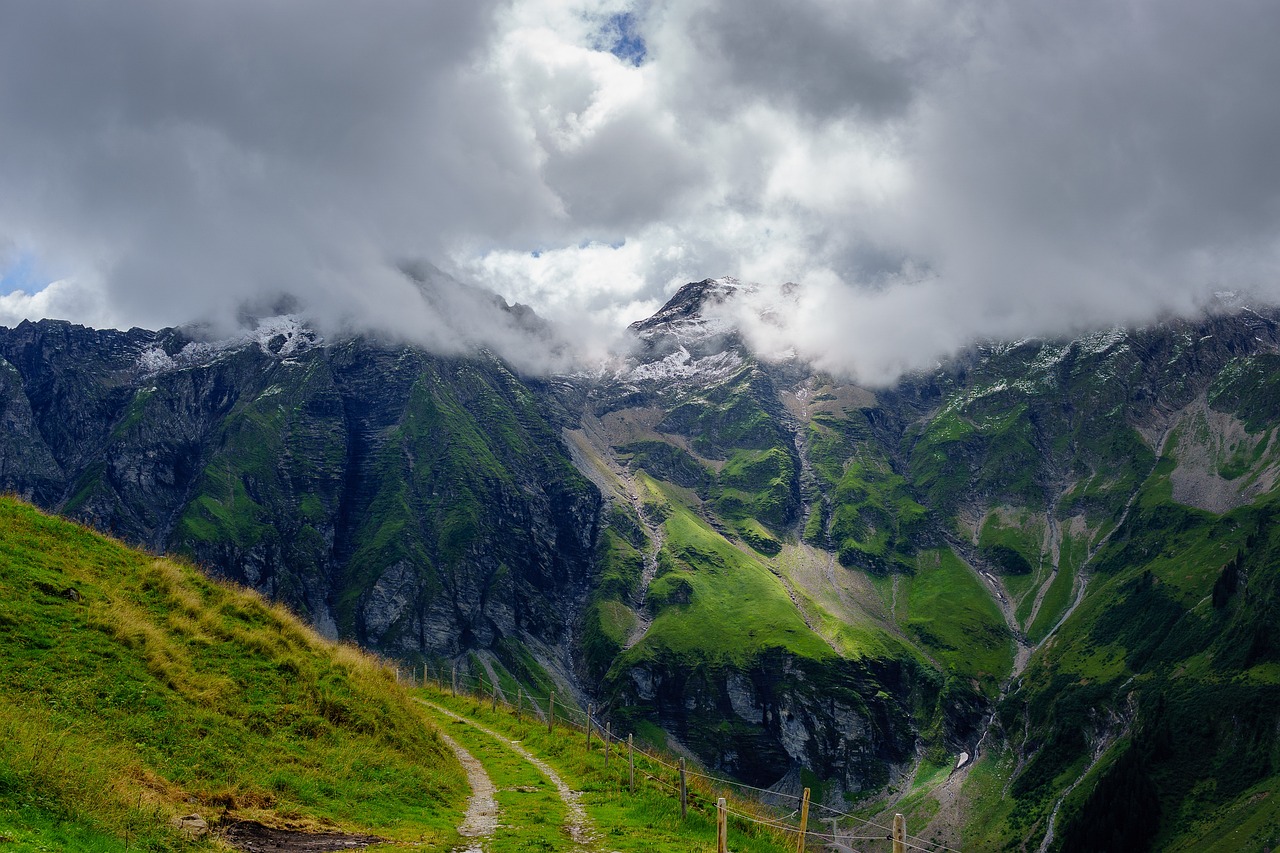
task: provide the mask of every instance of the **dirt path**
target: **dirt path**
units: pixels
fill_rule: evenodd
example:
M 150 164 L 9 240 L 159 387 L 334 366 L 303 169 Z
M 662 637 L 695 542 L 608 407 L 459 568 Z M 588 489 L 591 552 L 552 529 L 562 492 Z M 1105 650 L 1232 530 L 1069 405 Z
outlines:
M 245 853 L 329 853 L 361 849 L 387 840 L 372 835 L 328 832 L 310 832 L 269 827 L 256 821 L 245 820 L 232 822 L 221 834 L 224 840 L 234 848 Z
M 473 840 L 464 847 L 455 848 L 455 853 L 484 853 L 483 839 L 491 837 L 497 828 L 498 807 L 495 797 L 496 789 L 481 763 L 469 752 L 447 734 L 440 732 L 441 739 L 454 752 L 465 772 L 472 791 L 463 822 L 458 828 L 459 834 Z
M 594 852 L 597 835 L 594 825 L 580 802 L 580 792 L 572 790 L 548 764 L 535 756 L 518 743 L 476 722 L 429 701 L 415 698 L 416 701 L 451 719 L 461 722 L 498 741 L 518 754 L 537 769 L 556 789 L 567 810 L 567 828 L 577 850 Z

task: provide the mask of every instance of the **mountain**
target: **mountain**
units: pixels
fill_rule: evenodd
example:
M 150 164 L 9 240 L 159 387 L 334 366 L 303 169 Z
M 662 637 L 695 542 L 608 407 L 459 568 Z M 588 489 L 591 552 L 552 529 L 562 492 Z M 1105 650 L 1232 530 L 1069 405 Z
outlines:
M 239 340 L 201 341 L 189 330 L 105 332 L 45 320 L 0 332 L 0 400 L 9 428 L 0 439 L 0 486 L 155 550 L 181 553 L 290 605 L 324 630 L 417 665 L 466 669 L 600 703 L 621 727 L 690 751 L 712 768 L 760 786 L 817 785 L 826 800 L 903 812 L 941 840 L 989 849 L 1108 849 L 1092 831 L 1130 846 L 1189 847 L 1242 820 L 1261 849 L 1273 825 L 1270 792 L 1280 759 L 1265 733 L 1277 730 L 1271 516 L 1280 461 L 1280 312 L 1236 306 L 1147 329 L 1102 331 L 1076 339 L 984 343 L 889 388 L 869 388 L 754 354 L 724 315 L 748 286 L 724 278 L 686 285 L 654 316 L 632 327 L 636 345 L 628 358 L 592 373 L 530 379 L 491 354 L 448 358 L 368 339 L 322 341 L 295 317 L 274 318 Z
M 452 656 L 517 635 L 545 652 L 549 664 L 565 658 L 573 612 L 591 573 L 598 497 L 567 460 L 555 428 L 528 387 L 495 358 L 452 359 L 361 340 L 325 345 L 292 317 L 265 321 L 252 336 L 221 342 L 195 341 L 182 331 L 92 331 L 57 322 L 26 323 L 0 336 L 7 421 L 0 486 L 137 544 L 187 555 L 223 575 L 288 604 L 323 630 L 405 658 L 424 652 Z

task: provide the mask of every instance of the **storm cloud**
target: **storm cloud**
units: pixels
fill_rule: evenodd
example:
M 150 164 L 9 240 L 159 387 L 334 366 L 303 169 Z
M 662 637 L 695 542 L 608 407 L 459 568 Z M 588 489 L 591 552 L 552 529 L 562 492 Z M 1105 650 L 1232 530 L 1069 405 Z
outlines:
M 76 2 L 0 4 L 0 270 L 23 268 L 0 296 L 0 323 L 26 316 L 60 316 L 91 324 L 155 326 L 199 320 L 220 326 L 286 295 L 325 328 L 378 330 L 448 351 L 488 345 L 538 371 L 603 354 L 626 323 L 649 313 L 681 282 L 727 274 L 772 285 L 800 281 L 802 299 L 773 306 L 770 325 L 741 319 L 758 344 L 878 383 L 931 362 L 977 338 L 1056 334 L 1198 311 L 1217 289 L 1280 298 L 1280 103 L 1272 92 L 1280 74 L 1280 6 L 1255 0 L 966 3 L 896 0 L 502 2 L 368 1 Z M 536 327 L 470 285 L 531 305 L 550 322 Z M 403 271 L 429 269 L 436 264 L 429 287 Z M 31 283 L 31 257 L 53 283 Z

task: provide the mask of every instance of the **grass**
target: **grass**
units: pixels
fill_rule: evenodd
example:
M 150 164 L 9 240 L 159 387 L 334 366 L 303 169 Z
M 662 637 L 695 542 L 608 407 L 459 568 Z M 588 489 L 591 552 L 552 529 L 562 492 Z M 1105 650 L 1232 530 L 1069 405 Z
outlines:
M 468 725 L 427 709 L 439 727 L 475 757 L 483 766 L 496 788 L 495 799 L 500 810 L 500 819 L 491 844 L 486 848 L 498 853 L 505 850 L 522 851 L 560 850 L 570 841 L 562 829 L 567 810 L 552 784 L 531 764 L 506 745 Z
M 813 471 L 830 498 L 829 512 L 814 513 L 804 539 L 836 551 L 843 566 L 859 565 L 883 573 L 910 562 L 914 546 L 913 539 L 922 530 L 927 517 L 926 509 L 912 498 L 905 478 L 894 472 L 887 455 L 872 441 L 864 412 L 851 413 L 843 419 L 827 413 L 807 425 L 808 453 Z
M 792 483 L 795 473 L 795 462 L 790 454 L 779 445 L 766 450 L 736 450 L 730 455 L 718 478 L 716 505 L 719 512 L 724 518 L 734 521 L 750 519 L 780 530 L 789 522 L 795 510 Z M 767 532 L 761 538 L 770 538 Z
M 1280 550 L 1275 519 L 1280 512 L 1274 496 L 1219 516 L 1175 504 L 1168 484 L 1172 461 L 1162 460 L 1137 497 L 1131 513 L 1094 560 L 1088 596 L 1054 638 L 1032 660 L 1017 687 L 1001 706 L 1005 729 L 1028 759 L 1020 776 L 1011 782 L 1012 798 L 995 798 L 979 790 L 974 798 L 975 839 L 1037 840 L 1058 794 L 1089 762 L 1090 746 L 1106 727 L 1098 722 L 1116 714 L 1131 714 L 1121 740 L 1132 759 L 1123 770 L 1149 780 L 1161 812 L 1143 828 L 1155 850 L 1230 849 L 1261 851 L 1280 838 L 1280 817 L 1273 800 L 1280 761 L 1274 738 L 1280 694 L 1280 653 L 1274 641 L 1275 562 Z M 1124 811 L 1093 795 L 1094 782 L 1123 771 L 1113 755 L 1064 802 L 1057 825 L 1062 839 L 1083 827 L 1108 827 Z M 1064 539 L 1061 570 L 1029 635 L 1040 640 L 1056 618 L 1055 588 L 1063 601 L 1086 543 Z M 1243 582 L 1225 598 L 1213 599 L 1214 587 L 1228 563 L 1239 564 Z
M 601 849 L 623 853 L 675 853 L 715 847 L 715 796 L 726 796 L 733 811 L 778 820 L 780 814 L 750 798 L 735 795 L 731 789 L 711 786 L 706 780 L 689 775 L 690 807 L 687 818 L 681 820 L 674 788 L 678 777 L 674 771 L 636 751 L 636 793 L 629 793 L 625 743 L 615 744 L 606 770 L 601 738 L 595 735 L 590 752 L 582 729 L 561 724 L 549 735 L 544 724 L 528 716 L 518 721 L 510 710 L 500 705 L 495 714 L 487 701 L 428 690 L 419 694 L 520 744 L 551 766 L 572 789 L 582 792 L 581 800 L 599 833 Z M 482 760 L 499 790 L 528 776 L 509 760 L 516 753 L 481 732 L 463 725 L 449 725 L 447 731 Z M 569 840 L 561 828 L 563 809 L 556 805 L 540 827 L 517 839 L 516 830 L 499 831 L 489 848 L 496 852 L 564 849 Z M 774 831 L 730 817 L 730 849 L 744 853 L 780 853 L 795 850 L 796 836 L 792 833 Z M 502 815 L 501 824 L 518 823 L 527 808 L 524 802 L 542 798 L 542 787 L 522 783 L 536 790 L 514 796 L 514 811 Z M 649 747 L 647 751 L 673 767 L 676 757 Z M 811 819 L 811 829 L 822 829 L 815 819 Z M 499 805 L 506 808 L 500 793 Z
M 1075 571 L 1073 566 L 1063 563 L 1050 582 L 1035 618 L 1027 629 L 1027 639 L 1033 643 L 1039 643 L 1057 623 L 1071 602 L 1073 585 L 1075 580 Z
M 990 512 L 980 528 L 978 544 L 979 549 L 997 571 L 1007 575 L 1030 575 L 1040 565 L 1042 558 L 1043 525 L 1038 517 L 1033 517 L 1030 512 L 1024 510 L 1017 514 Z
M 690 510 L 672 492 L 641 474 L 649 491 L 663 494 L 667 516 L 664 522 L 666 569 L 650 586 L 649 598 L 661 606 L 644 638 L 620 657 L 623 666 L 630 666 L 647 657 L 669 655 L 715 664 L 749 662 L 765 649 L 782 648 L 802 656 L 820 660 L 832 656 L 832 650 L 806 626 L 782 583 L 765 565 L 733 545 Z
M 949 549 L 936 549 L 920 553 L 916 576 L 902 579 L 907 591 L 905 613 L 901 605 L 901 591 L 898 618 L 904 629 L 933 654 L 950 674 L 976 680 L 990 696 L 998 690 L 999 682 L 1011 671 L 1013 660 L 1013 641 L 996 605 L 981 583 Z
M 466 786 L 460 769 L 417 707 L 396 686 L 391 672 L 364 653 L 325 641 L 282 608 L 244 591 L 210 581 L 189 565 L 148 555 L 8 498 L 0 500 L 0 687 L 7 699 L 0 707 L 0 834 L 22 845 L 109 851 L 124 849 L 126 836 L 135 849 L 178 849 L 184 845 L 168 824 L 171 816 L 197 811 L 210 821 L 228 814 L 293 825 L 358 829 L 401 841 L 444 843 L 454 838 Z
M 781 576 L 789 580 L 798 606 L 802 608 L 806 619 L 844 658 L 854 660 L 866 658 L 904 658 L 910 656 L 923 666 L 928 664 L 913 644 L 905 641 L 865 610 L 851 610 L 846 602 L 841 600 L 842 591 L 823 580 L 817 583 L 810 579 L 807 586 L 801 573 L 805 555 L 798 547 L 792 545 L 781 553 L 775 564 Z M 888 586 L 892 581 L 884 576 L 870 575 L 871 589 L 879 594 L 879 586 Z M 840 568 L 839 572 L 852 572 L 857 570 Z
M 1185 817 L 1185 827 L 1176 837 L 1167 839 L 1164 849 L 1171 853 L 1185 853 L 1213 849 L 1230 849 L 1250 853 L 1257 853 L 1280 846 L 1280 780 L 1272 778 L 1250 788 L 1228 803 L 1211 810 L 1190 814 Z

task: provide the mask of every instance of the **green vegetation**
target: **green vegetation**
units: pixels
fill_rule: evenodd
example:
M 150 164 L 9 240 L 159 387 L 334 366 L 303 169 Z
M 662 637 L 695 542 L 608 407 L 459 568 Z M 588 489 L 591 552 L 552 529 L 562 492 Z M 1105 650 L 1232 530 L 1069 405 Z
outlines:
M 352 828 L 399 840 L 448 843 L 461 810 L 466 786 L 460 770 L 427 721 L 385 668 L 352 648 L 325 642 L 281 607 L 266 604 L 258 596 L 210 581 L 189 565 L 141 553 L 10 499 L 0 499 L 0 688 L 7 699 L 0 706 L 0 837 L 15 843 L 14 850 L 65 848 L 101 851 L 132 849 L 178 849 L 184 846 L 169 819 L 196 810 L 211 820 L 224 813 L 299 826 Z
M 440 729 L 458 742 L 480 762 L 496 787 L 495 799 L 502 814 L 489 849 L 497 851 L 549 851 L 561 849 L 569 840 L 563 826 L 567 811 L 555 788 L 535 767 L 505 744 L 443 714 L 427 709 Z M 454 705 L 472 717 L 480 713 L 480 703 L 459 703 L 454 700 Z
M 1013 641 L 996 605 L 981 583 L 956 555 L 946 548 L 921 552 L 915 576 L 901 578 L 900 603 L 897 616 L 904 629 L 945 666 L 947 674 L 975 680 L 988 695 L 994 696 L 1013 665 Z M 906 607 L 900 604 L 905 591 Z
M 776 540 L 765 531 L 760 531 L 760 522 L 776 530 L 784 529 L 794 515 L 797 502 L 792 490 L 797 467 L 792 455 L 779 446 L 765 450 L 737 450 L 732 453 L 719 475 L 716 491 L 715 506 L 720 516 L 736 524 L 752 546 L 765 553 L 777 553 Z
M 714 476 L 704 465 L 683 449 L 665 441 L 645 440 L 616 447 L 619 458 L 634 468 L 642 468 L 652 476 L 681 486 L 703 492 L 714 482 Z
M 1029 523 L 1029 512 L 1024 511 L 1014 523 L 1006 524 L 998 512 L 989 513 L 980 530 L 978 545 L 980 553 L 996 570 L 1005 575 L 1029 575 L 1041 565 L 1042 525 Z
M 1140 495 L 1127 520 L 1095 560 L 1088 596 L 1055 638 L 1033 658 L 1018 689 L 1000 707 L 1005 730 L 1029 760 L 1009 786 L 1017 808 L 1000 819 L 995 804 L 983 819 L 1004 839 L 1038 838 L 1058 794 L 1090 765 L 1092 745 L 1102 739 L 1112 744 L 1089 776 L 1063 804 L 1058 825 L 1063 850 L 1099 849 L 1103 838 L 1124 839 L 1127 849 L 1194 849 L 1193 840 L 1228 831 L 1222 816 L 1229 814 L 1249 827 L 1237 849 L 1260 850 L 1280 839 L 1280 820 L 1265 796 L 1280 768 L 1280 752 L 1272 734 L 1280 722 L 1280 618 L 1271 605 L 1280 593 L 1280 576 L 1272 569 L 1280 557 L 1280 506 L 1274 498 L 1218 516 L 1175 504 L 1169 499 L 1168 464 L 1162 461 Z M 1037 619 L 1032 638 L 1047 629 Z M 1139 800 L 1143 817 L 1132 817 Z
M 816 475 L 830 497 L 821 514 L 815 513 L 813 519 L 823 526 L 804 531 L 806 540 L 835 549 L 842 565 L 855 566 L 877 572 L 910 571 L 914 556 L 915 540 L 925 528 L 927 510 L 912 498 L 905 478 L 895 472 L 886 455 L 873 441 L 864 410 L 844 418 L 824 413 L 814 416 L 807 428 L 808 453 Z
M 954 411 L 947 411 L 932 419 L 919 435 L 907 435 L 905 442 L 910 445 L 910 472 L 912 481 L 925 496 L 927 504 L 948 514 L 954 509 L 971 477 L 971 443 L 981 440 L 979 432 L 972 423 Z
M 1073 592 L 1080 567 L 1088 555 L 1088 544 L 1083 536 L 1064 532 L 1059 547 L 1059 561 L 1057 573 L 1049 579 L 1037 616 L 1026 629 L 1027 638 L 1033 643 L 1040 643 L 1059 621 L 1073 600 Z M 1024 619 L 1022 607 L 1019 611 L 1020 619 Z M 1033 596 L 1029 595 L 1024 601 L 1032 601 Z
M 1252 356 L 1233 359 L 1220 372 L 1208 390 L 1208 400 L 1214 409 L 1235 414 L 1243 420 L 1248 431 L 1255 434 L 1265 431 L 1280 422 L 1280 355 L 1265 353 Z
M 733 811 L 776 821 L 781 815 L 729 790 L 710 787 L 704 780 L 690 775 L 690 807 L 688 817 L 682 821 L 674 792 L 676 774 L 648 756 L 656 748 L 637 739 L 635 794 L 629 793 L 626 743 L 614 744 L 607 770 L 601 738 L 597 734 L 588 753 L 584 732 L 561 722 L 554 733 L 547 734 L 545 723 L 525 713 L 520 721 L 503 705 L 494 713 L 489 703 L 462 696 L 449 696 L 431 690 L 422 692 L 423 698 L 474 721 L 518 744 L 549 764 L 572 789 L 582 792 L 581 800 L 594 824 L 603 849 L 625 853 L 684 853 L 689 850 L 715 847 L 715 796 L 726 796 Z M 498 800 L 505 813 L 493 842 L 494 851 L 557 850 L 570 842 L 563 826 L 564 810 L 543 777 L 506 745 L 471 727 L 453 722 L 446 716 L 434 711 L 438 724 L 482 761 L 499 790 Z M 779 853 L 795 849 L 796 836 L 732 817 L 729 826 L 731 849 L 745 853 Z M 669 766 L 677 762 L 674 756 L 661 751 L 656 755 Z
M 789 447 L 787 435 L 771 412 L 777 405 L 776 392 L 766 375 L 749 364 L 736 375 L 673 408 L 658 426 L 661 431 L 690 437 L 695 452 L 708 459 L 723 459 L 734 449 L 766 450 Z
M 424 606 L 442 593 L 442 579 L 462 573 L 486 573 L 477 583 L 512 595 L 518 580 L 540 587 L 550 585 L 570 559 L 590 560 L 590 552 L 572 553 L 572 511 L 591 494 L 592 487 L 559 451 L 558 437 L 530 392 L 496 360 L 429 359 L 422 356 L 401 421 L 390 430 L 374 461 L 376 490 L 367 506 L 357 506 L 353 549 L 336 614 L 341 630 L 373 646 L 393 644 L 411 625 L 408 611 L 379 636 L 359 637 L 357 608 L 387 569 L 399 566 L 412 573 Z M 567 528 L 543 561 L 533 552 L 532 532 L 508 514 L 512 499 L 528 489 L 544 496 L 551 508 L 549 523 Z M 553 612 L 549 603 L 529 600 L 528 607 L 543 607 L 541 618 L 554 623 L 568 617 Z M 497 573 L 477 559 L 481 552 L 498 564 Z
M 609 524 L 601 533 L 597 553 L 598 577 L 583 620 L 582 647 L 586 664 L 593 677 L 601 680 L 623 648 L 626 640 L 637 623 L 637 616 L 628 604 L 638 594 L 644 566 L 644 551 L 649 549 L 649 541 L 630 506 L 618 504 L 611 508 Z
M 659 442 L 641 442 L 618 448 L 650 475 L 677 486 L 690 488 L 711 499 L 716 510 L 754 548 L 766 556 L 778 553 L 777 535 L 794 522 L 799 505 L 795 484 L 799 467 L 791 437 L 776 415 L 777 399 L 775 391 L 765 374 L 749 365 L 732 378 L 673 408 L 658 427 L 663 431 L 689 437 L 692 448 L 707 459 L 726 460 L 712 484 L 708 470 L 681 449 Z
M 324 532 L 328 519 L 336 515 L 342 491 L 345 457 L 345 431 L 333 381 L 324 363 L 314 359 L 303 367 L 274 367 L 261 378 L 260 390 L 247 389 L 222 424 L 216 450 L 198 478 L 192 501 L 182 511 L 173 538 L 175 550 L 200 559 L 258 552 L 262 564 L 275 556 L 270 590 L 277 599 L 303 601 L 306 579 L 326 564 L 329 545 Z M 281 518 L 280 505 L 295 504 L 298 511 Z M 255 584 L 263 579 L 245 578 Z
M 806 657 L 821 659 L 831 655 L 831 650 L 806 626 L 779 580 L 761 562 L 734 546 L 681 503 L 673 493 L 650 481 L 651 486 L 665 493 L 670 514 L 662 524 L 665 537 L 660 572 L 650 588 L 649 598 L 658 611 L 645 638 L 621 657 L 623 667 L 650 658 L 671 655 L 694 662 L 745 663 L 769 648 L 781 648 Z

